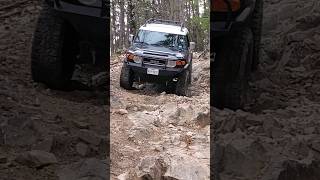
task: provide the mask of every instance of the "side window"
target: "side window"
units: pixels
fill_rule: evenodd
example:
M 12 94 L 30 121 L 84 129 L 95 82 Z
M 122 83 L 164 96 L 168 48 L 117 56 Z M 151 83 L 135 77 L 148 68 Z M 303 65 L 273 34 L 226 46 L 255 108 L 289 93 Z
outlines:
M 189 35 L 186 35 L 187 48 L 188 46 L 188 49 L 190 44 L 189 41 Z
M 178 38 L 178 47 L 181 47 L 183 49 L 187 49 L 189 45 L 188 44 L 188 37 L 187 36 L 179 35 Z
M 141 42 L 141 40 L 140 40 L 142 35 L 142 31 L 140 30 L 137 34 L 135 38 L 134 42 Z

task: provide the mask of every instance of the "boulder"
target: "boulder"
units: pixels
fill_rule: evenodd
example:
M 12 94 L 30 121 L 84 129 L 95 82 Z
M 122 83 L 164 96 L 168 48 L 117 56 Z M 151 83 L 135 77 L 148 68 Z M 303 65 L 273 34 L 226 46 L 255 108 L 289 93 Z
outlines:
M 36 150 L 41 150 L 43 151 L 50 152 L 52 148 L 53 144 L 54 141 L 52 136 L 47 138 L 46 138 L 42 141 L 34 146 L 33 149 Z
M 124 115 L 128 114 L 128 111 L 125 109 L 118 109 L 114 111 L 116 114 Z
M 58 171 L 58 174 L 59 180 L 90 180 L 102 180 L 107 179 L 108 171 L 107 166 L 108 168 L 107 164 L 102 161 L 95 158 L 88 158 L 90 159 L 79 160 L 81 161 L 75 163 L 64 166 L 63 168 Z
M 129 174 L 130 173 L 126 172 L 122 174 L 121 174 L 118 176 L 117 177 L 118 180 L 129 180 Z
M 161 121 L 165 123 L 165 124 L 167 123 L 177 125 L 180 120 L 181 113 L 181 109 L 179 108 L 178 107 L 177 103 L 169 103 L 164 105 L 163 105 L 160 111 L 161 115 Z
M 182 154 L 175 154 L 171 156 L 170 156 L 166 162 L 167 166 L 167 169 L 163 177 L 166 180 L 173 180 L 171 179 L 178 180 L 209 180 L 210 178 L 210 172 L 209 167 L 198 159 L 191 156 L 186 155 Z
M 43 151 L 37 150 L 33 150 L 20 154 L 15 160 L 15 161 L 23 165 L 25 165 L 29 167 L 32 167 L 36 168 L 43 167 L 48 165 L 55 164 L 58 162 L 54 154 Z
M 137 178 L 142 180 L 146 179 L 150 179 L 160 180 L 165 172 L 166 171 L 166 167 L 165 166 L 162 158 L 154 156 L 147 156 L 143 158 L 142 158 L 140 162 L 136 168 L 136 174 Z
M 88 145 L 84 144 L 86 143 L 79 142 L 76 146 L 76 149 L 77 153 L 81 155 L 82 156 L 86 156 L 88 152 Z
M 95 146 L 98 146 L 100 143 L 102 139 L 95 133 L 91 131 L 87 130 L 80 130 L 79 134 L 78 135 L 79 139 L 89 144 L 91 144 Z

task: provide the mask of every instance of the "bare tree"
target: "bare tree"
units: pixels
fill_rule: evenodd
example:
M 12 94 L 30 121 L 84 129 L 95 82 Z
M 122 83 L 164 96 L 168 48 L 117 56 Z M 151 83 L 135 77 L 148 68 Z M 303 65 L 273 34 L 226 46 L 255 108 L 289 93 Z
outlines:
M 123 49 L 126 43 L 124 42 L 126 41 L 125 38 L 125 30 L 126 32 L 125 27 L 125 1 L 121 0 L 119 0 L 120 17 L 119 18 L 120 27 L 119 32 L 120 30 L 119 35 L 120 35 L 119 40 L 119 48 L 122 49 Z

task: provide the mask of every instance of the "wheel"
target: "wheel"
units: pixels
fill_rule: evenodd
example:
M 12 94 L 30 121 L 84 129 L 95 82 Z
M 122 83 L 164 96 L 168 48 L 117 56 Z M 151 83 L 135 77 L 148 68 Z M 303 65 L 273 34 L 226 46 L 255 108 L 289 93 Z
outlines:
M 57 15 L 57 13 L 44 2 L 43 7 L 38 20 L 32 44 L 31 61 L 31 65 L 32 77 L 34 81 L 44 83 L 51 88 L 57 89 L 61 89 L 65 88 L 72 77 L 74 70 L 77 55 L 79 50 L 78 45 L 78 39 L 77 34 L 73 28 Z
M 192 80 L 192 62 L 191 60 L 189 67 L 188 66 L 189 72 L 189 76 L 188 80 L 189 86 L 191 84 Z
M 260 54 L 260 43 L 262 34 L 262 30 L 263 12 L 263 0 L 257 0 L 256 2 L 255 9 L 253 13 L 251 26 L 253 34 L 254 43 L 253 54 L 253 58 L 252 69 L 253 71 L 257 70 L 259 64 Z
M 170 81 L 168 83 L 167 81 L 166 89 L 166 93 L 169 94 L 175 94 L 176 86 L 176 82 Z
M 123 89 L 131 90 L 135 88 L 132 87 L 134 79 L 133 73 L 126 63 L 124 63 L 121 70 L 120 79 L 120 87 L 125 88 Z
M 245 28 L 240 30 L 226 39 L 220 39 L 215 41 L 215 49 L 216 55 L 215 59 L 213 63 L 213 73 L 211 81 L 211 86 L 212 92 L 211 97 L 213 98 L 211 101 L 213 106 L 220 108 L 227 108 L 235 110 L 243 108 L 243 107 L 247 100 L 248 81 L 250 76 L 252 64 L 253 48 L 253 37 L 252 32 L 250 28 Z
M 189 83 L 190 73 L 189 68 L 187 69 L 182 73 L 178 79 L 178 83 L 177 81 L 175 88 L 177 89 L 175 89 L 175 93 L 180 96 L 189 96 Z

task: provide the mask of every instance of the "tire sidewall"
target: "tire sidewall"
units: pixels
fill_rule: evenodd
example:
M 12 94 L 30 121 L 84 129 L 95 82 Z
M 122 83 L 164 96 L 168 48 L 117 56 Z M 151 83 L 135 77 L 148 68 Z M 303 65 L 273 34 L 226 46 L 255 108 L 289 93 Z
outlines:
M 129 66 L 124 62 L 121 70 L 120 79 L 120 86 L 126 89 L 130 90 L 135 89 L 132 86 L 134 81 L 133 74 L 133 73 Z
M 221 109 L 228 108 L 234 110 L 243 108 L 248 99 L 247 97 L 248 83 L 249 77 L 251 72 L 253 44 L 253 36 L 252 32 L 250 28 L 244 28 L 239 30 L 225 39 L 220 39 L 216 41 L 216 58 L 213 63 L 213 74 L 211 83 L 212 93 L 212 104 L 216 107 Z
M 182 72 L 182 75 L 181 73 L 180 77 L 176 85 L 176 94 L 182 96 L 187 96 L 191 95 L 189 93 L 189 84 L 190 72 L 189 68 Z
M 64 20 L 45 2 L 43 2 L 43 8 L 38 19 L 37 26 L 33 37 L 31 59 L 31 69 L 33 81 L 40 82 L 47 84 L 50 88 L 63 90 L 67 88 L 67 86 L 71 79 L 74 71 L 76 60 L 76 52 L 75 45 L 76 41 L 75 39 L 70 42 L 66 40 L 66 32 L 71 31 L 71 27 L 67 26 Z

